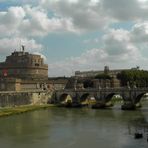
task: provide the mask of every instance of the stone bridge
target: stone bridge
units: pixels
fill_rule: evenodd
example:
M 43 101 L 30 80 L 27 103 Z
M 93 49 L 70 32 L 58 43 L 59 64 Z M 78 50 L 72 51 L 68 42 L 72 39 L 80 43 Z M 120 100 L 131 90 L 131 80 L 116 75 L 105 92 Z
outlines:
M 55 92 L 54 101 L 55 103 L 59 103 L 63 101 L 68 97 L 70 97 L 72 101 L 73 102 L 77 102 L 79 103 L 84 101 L 89 98 L 93 98 L 97 101 L 102 101 L 100 102 L 106 103 L 110 101 L 114 95 L 120 95 L 122 98 L 124 102 L 129 102 L 129 101 L 135 104 L 139 103 L 143 96 L 147 93 L 148 93 L 148 88 L 103 88 L 101 89 L 80 89 L 74 90 L 76 89 L 70 89 L 58 90 Z

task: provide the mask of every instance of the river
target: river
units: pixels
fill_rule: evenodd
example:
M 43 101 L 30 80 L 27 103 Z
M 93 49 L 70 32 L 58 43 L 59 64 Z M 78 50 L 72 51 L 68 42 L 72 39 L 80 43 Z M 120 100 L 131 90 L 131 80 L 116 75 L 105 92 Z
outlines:
M 148 107 L 143 107 L 142 109 L 135 111 L 123 111 L 116 105 L 113 109 L 99 110 L 95 110 L 88 108 L 77 109 L 65 108 L 52 108 L 43 110 L 39 110 L 26 113 L 23 114 L 0 118 L 0 147 L 3 148 L 147 148 L 148 146 L 147 137 L 148 131 L 144 131 L 140 129 L 143 132 L 144 136 L 142 139 L 134 139 L 135 127 L 131 123 L 136 119 L 137 121 L 143 119 L 148 122 Z

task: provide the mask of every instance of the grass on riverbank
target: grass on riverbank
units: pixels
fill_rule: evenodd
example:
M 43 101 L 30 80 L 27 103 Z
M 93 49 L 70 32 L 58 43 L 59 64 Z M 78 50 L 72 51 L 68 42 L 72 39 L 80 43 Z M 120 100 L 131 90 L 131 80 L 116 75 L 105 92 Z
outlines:
M 0 109 L 0 117 L 12 115 L 16 114 L 20 114 L 26 112 L 40 109 L 44 109 L 55 106 L 56 105 L 49 104 L 45 104 L 47 105 L 28 105 L 13 107 L 11 107 L 7 108 L 9 107 L 5 108 L 7 107 L 1 108 Z

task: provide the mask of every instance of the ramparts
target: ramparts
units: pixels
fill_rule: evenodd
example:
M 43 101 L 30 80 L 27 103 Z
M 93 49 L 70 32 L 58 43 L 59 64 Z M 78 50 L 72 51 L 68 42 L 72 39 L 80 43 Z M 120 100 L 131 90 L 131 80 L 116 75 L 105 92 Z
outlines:
M 13 107 L 23 105 L 35 105 L 48 104 L 46 103 L 50 102 L 53 92 L 51 91 L 18 91 L 20 92 L 12 91 L 1 91 L 0 94 L 0 107 Z

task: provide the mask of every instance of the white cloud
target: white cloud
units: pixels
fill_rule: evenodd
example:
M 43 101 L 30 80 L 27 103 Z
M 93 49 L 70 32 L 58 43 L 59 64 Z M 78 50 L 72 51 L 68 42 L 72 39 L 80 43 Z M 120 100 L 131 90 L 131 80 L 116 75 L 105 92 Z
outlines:
M 104 7 L 102 7 L 104 11 L 105 14 L 105 11 L 107 15 L 112 17 L 118 20 L 119 21 L 126 21 L 130 20 L 134 21 L 143 20 L 148 18 L 146 14 L 148 13 L 148 9 L 145 9 L 145 7 L 143 7 L 143 5 L 148 6 L 148 1 L 143 2 L 138 0 L 128 0 L 130 1 L 122 0 L 101 0 L 102 6 Z
M 8 10 L 2 11 L 0 13 L 0 34 L 3 34 L 3 36 L 17 35 L 22 36 L 40 36 L 42 37 L 47 35 L 52 32 L 68 32 L 79 33 L 98 30 L 101 30 L 105 28 L 110 24 L 117 21 L 125 21 L 132 20 L 137 21 L 147 19 L 148 10 L 140 6 L 144 4 L 148 4 L 148 1 L 142 2 L 144 1 L 132 0 L 128 1 L 128 6 L 127 1 L 123 0 L 76 0 L 78 1 L 62 0 L 55 1 L 47 0 L 43 0 L 37 4 L 35 6 L 34 1 L 30 1 L 29 5 L 17 6 L 9 7 Z M 21 4 L 24 4 L 23 0 Z
M 148 21 L 143 22 L 139 23 L 138 23 L 133 26 L 131 33 L 131 37 L 132 41 L 139 44 L 140 42 L 140 44 L 147 43 L 148 43 Z
M 132 30 L 132 31 L 129 31 L 121 29 L 116 30 L 114 29 L 107 30 L 105 35 L 102 37 L 102 41 L 101 42 L 103 43 L 102 48 L 96 48 L 90 49 L 83 53 L 78 57 L 72 57 L 65 60 L 50 64 L 49 69 L 50 73 L 48 74 L 53 75 L 58 75 L 56 76 L 63 75 L 71 75 L 72 71 L 81 70 L 86 70 L 103 69 L 104 66 L 107 65 L 111 66 L 111 68 L 121 68 L 119 67 L 126 68 L 130 68 L 135 66 L 138 65 L 144 68 L 146 67 L 146 63 L 148 62 L 148 59 L 143 56 L 141 52 L 141 49 L 137 45 L 137 41 L 133 41 L 132 37 L 134 36 L 136 39 L 137 34 L 134 31 L 135 30 L 137 25 L 135 25 Z M 138 33 L 140 34 L 144 31 L 142 30 Z
M 55 17 L 65 18 L 66 19 L 70 19 L 76 31 L 77 30 L 78 30 L 82 32 L 94 30 L 99 30 L 103 28 L 108 24 L 109 20 L 107 16 L 102 13 L 101 6 L 99 5 L 99 1 L 81 0 L 82 1 L 78 0 L 76 2 L 72 2 L 67 0 L 51 1 L 47 0 L 43 0 L 42 3 L 41 3 L 44 8 L 52 10 L 55 15 Z
M 13 35 L 17 34 L 27 36 L 45 36 L 52 32 L 71 32 L 78 33 L 97 30 L 101 30 L 113 22 L 120 21 L 126 21 L 130 20 L 135 21 L 143 20 L 148 18 L 147 16 L 148 10 L 142 7 L 144 5 L 148 5 L 148 1 L 132 0 L 128 1 L 122 0 L 55 0 L 45 0 L 34 2 L 36 1 L 32 0 L 27 2 L 23 1 L 20 3 L 24 6 L 17 6 L 9 7 L 7 11 L 0 11 L 0 33 L 4 35 Z M 53 14 L 49 16 L 49 13 Z M 23 5 L 23 4 L 28 4 L 29 5 Z
M 19 29 L 21 30 L 21 32 L 27 36 L 45 36 L 51 32 L 70 31 L 74 31 L 70 20 L 69 19 L 59 18 L 54 18 L 56 17 L 49 18 L 46 11 L 44 9 L 37 7 L 33 7 L 33 8 L 29 6 L 25 6 L 24 9 L 26 13 L 26 19 L 23 20 L 22 24 Z
M 25 15 L 25 12 L 22 7 L 11 7 L 7 10 L 9 11 L 1 11 L 0 14 L 0 36 L 4 36 L 17 34 L 19 25 L 20 25 Z
M 30 36 L 37 36 L 42 37 L 47 35 L 51 32 L 63 32 L 67 31 L 72 32 L 77 32 L 74 28 L 72 23 L 70 19 L 53 17 L 51 18 L 48 17 L 47 12 L 43 9 L 39 7 L 32 7 L 28 5 L 26 5 L 22 7 L 11 7 L 6 11 L 1 11 L 0 14 L 0 36 L 21 36 L 25 37 Z
M 26 35 L 27 36 L 40 36 L 48 34 L 49 22 L 50 21 L 47 16 L 48 15 L 44 12 L 45 11 L 36 7 L 33 8 L 29 6 L 25 6 L 24 9 L 24 10 L 26 13 L 26 17 L 23 21 L 21 25 L 19 26 L 20 32 Z
M 104 42 L 104 49 L 108 55 L 108 59 L 110 59 L 113 63 L 113 61 L 117 62 L 118 61 L 125 61 L 130 59 L 131 60 L 136 60 L 140 57 L 140 53 L 138 49 L 131 41 L 130 36 L 129 38 L 130 32 L 124 30 L 118 29 L 120 30 L 115 30 L 114 29 L 110 30 L 106 35 L 105 34 L 103 38 Z
M 0 51 L 1 55 L 7 55 L 9 54 L 16 49 L 16 50 L 20 50 L 21 45 L 25 45 L 25 49 L 30 52 L 39 51 L 37 52 L 42 51 L 43 47 L 41 44 L 35 43 L 37 42 L 33 39 L 28 40 L 27 38 L 3 38 L 1 39 L 0 40 Z
M 55 1 L 47 0 L 42 0 L 41 3 L 42 7 L 53 12 L 55 18 L 59 18 L 70 19 L 72 24 L 75 29 L 75 30 L 79 30 L 80 32 L 84 32 L 96 30 L 101 30 L 105 28 L 110 24 L 114 22 L 118 22 L 122 21 L 126 22 L 127 21 L 132 21 L 136 22 L 141 20 L 142 21 L 148 18 L 148 16 L 147 18 L 148 9 L 146 9 L 148 5 L 148 1 L 132 0 L 128 1 L 124 0 L 78 0 L 74 2 L 70 0 L 59 0 Z

